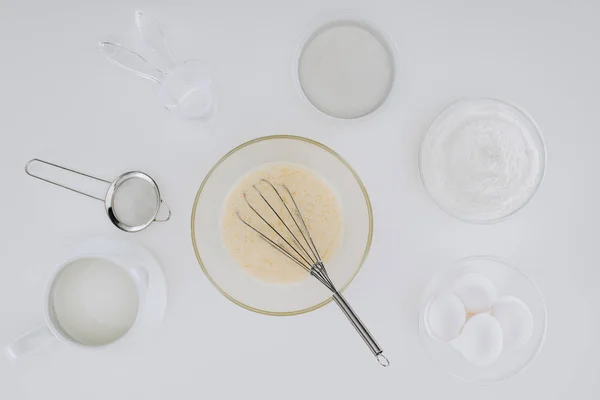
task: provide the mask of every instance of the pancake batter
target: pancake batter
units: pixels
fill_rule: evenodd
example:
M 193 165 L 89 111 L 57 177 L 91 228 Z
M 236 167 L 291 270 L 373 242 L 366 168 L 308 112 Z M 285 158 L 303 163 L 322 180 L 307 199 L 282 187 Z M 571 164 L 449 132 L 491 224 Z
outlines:
M 292 203 L 279 184 L 285 184 L 294 197 L 323 261 L 327 263 L 336 251 L 340 241 L 342 230 L 342 215 L 338 199 L 332 190 L 322 178 L 312 171 L 299 165 L 290 163 L 270 163 L 253 170 L 239 181 L 229 194 L 225 202 L 222 220 L 222 238 L 225 246 L 236 262 L 247 272 L 253 276 L 266 282 L 280 284 L 289 284 L 301 281 L 308 276 L 307 272 L 273 247 L 240 221 L 235 211 L 245 220 L 277 242 L 282 242 L 276 235 L 248 206 L 244 198 L 245 192 L 252 206 L 280 232 L 288 232 L 251 185 L 256 185 L 271 204 L 290 226 L 294 223 L 274 191 L 265 183 L 260 182 L 263 178 L 275 185 L 288 205 Z

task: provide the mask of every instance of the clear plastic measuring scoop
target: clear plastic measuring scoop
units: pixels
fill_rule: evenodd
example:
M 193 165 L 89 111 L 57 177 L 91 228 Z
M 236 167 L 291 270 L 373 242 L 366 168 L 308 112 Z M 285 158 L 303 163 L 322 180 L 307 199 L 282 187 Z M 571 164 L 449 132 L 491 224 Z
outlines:
M 175 62 L 168 48 L 165 38 L 156 21 L 138 10 L 135 14 L 135 22 L 137 31 L 144 43 L 166 67 L 158 68 L 137 52 L 121 44 L 103 40 L 99 45 L 101 50 L 110 61 L 140 76 L 158 84 L 158 90 L 159 100 L 165 108 L 184 118 L 201 120 L 206 121 L 214 115 L 215 107 L 211 74 L 207 65 L 202 60 L 190 59 L 180 63 Z

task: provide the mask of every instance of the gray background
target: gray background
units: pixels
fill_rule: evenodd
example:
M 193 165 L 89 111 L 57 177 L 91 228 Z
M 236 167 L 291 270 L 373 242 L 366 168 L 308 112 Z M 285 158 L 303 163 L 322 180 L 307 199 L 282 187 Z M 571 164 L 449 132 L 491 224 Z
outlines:
M 239 399 L 373 398 L 482 399 L 597 399 L 600 395 L 600 344 L 597 235 L 599 194 L 597 173 L 600 169 L 598 124 L 600 77 L 600 1 L 439 1 L 416 2 L 383 0 L 225 1 L 24 1 L 0 0 L 0 107 L 2 207 L 0 267 L 0 346 L 42 321 L 42 294 L 52 269 L 66 248 L 86 237 L 102 234 L 134 240 L 148 247 L 162 263 L 169 287 L 169 307 L 162 327 L 153 334 L 151 344 L 116 352 L 82 353 L 60 345 L 47 347 L 14 364 L 0 357 L 0 399 Z M 316 139 L 337 150 L 356 168 L 370 194 L 375 214 L 374 242 L 367 262 L 346 294 L 385 349 L 393 367 L 381 370 L 334 305 L 295 318 L 267 317 L 243 310 L 221 296 L 206 279 L 194 258 L 189 231 L 191 208 L 197 188 L 210 167 L 228 150 L 249 138 L 288 132 Z M 487 387 L 465 384 L 437 370 L 427 358 L 418 340 L 417 315 L 420 294 L 431 277 L 454 260 L 479 253 L 507 258 L 535 280 L 546 298 L 549 320 L 547 340 L 539 356 L 525 372 L 507 382 Z M 540 191 L 528 206 L 505 222 L 488 226 L 468 225 L 450 217 L 436 207 L 421 185 L 417 163 L 419 140 L 438 111 L 455 99 L 476 96 L 494 97 L 518 104 L 530 113 L 541 128 L 548 150 L 548 170 Z M 366 16 L 385 28 L 397 44 L 401 72 L 389 104 L 375 117 L 350 123 L 323 117 L 300 97 L 291 79 L 294 51 L 308 30 L 326 17 L 345 12 Z M 162 22 L 177 60 L 201 56 L 212 64 L 220 102 L 217 118 L 208 125 L 180 120 L 159 107 L 152 84 L 110 64 L 97 50 L 96 42 L 131 29 L 135 7 L 152 13 Z M 106 218 L 100 204 L 27 178 L 22 167 L 32 157 L 44 158 L 109 178 L 130 169 L 142 169 L 155 178 L 174 213 L 172 221 L 132 236 L 117 231 Z

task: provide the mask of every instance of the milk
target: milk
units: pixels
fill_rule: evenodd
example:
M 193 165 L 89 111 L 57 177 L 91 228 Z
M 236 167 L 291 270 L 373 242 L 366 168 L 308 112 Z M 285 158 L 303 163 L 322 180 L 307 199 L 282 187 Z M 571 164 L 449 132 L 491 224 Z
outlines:
M 84 345 L 97 346 L 113 342 L 125 335 L 133 325 L 137 317 L 139 302 L 138 291 L 135 283 L 126 270 L 109 260 L 98 258 L 85 258 L 77 260 L 66 266 L 57 278 L 51 290 L 50 297 L 50 313 L 57 327 L 61 329 L 66 336 Z

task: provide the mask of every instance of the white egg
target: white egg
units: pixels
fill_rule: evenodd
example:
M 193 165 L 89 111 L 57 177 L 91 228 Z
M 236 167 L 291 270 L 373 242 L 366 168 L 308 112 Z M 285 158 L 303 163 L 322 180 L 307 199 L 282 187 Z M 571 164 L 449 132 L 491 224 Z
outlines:
M 427 325 L 429 333 L 433 338 L 440 341 L 447 342 L 455 338 L 459 335 L 466 318 L 466 312 L 463 304 L 458 297 L 452 294 L 446 294 L 438 297 L 430 303 L 427 309 L 426 314 Z
M 495 286 L 491 280 L 481 275 L 473 273 L 469 273 L 458 279 L 454 286 L 454 293 L 458 296 L 465 306 L 466 311 L 471 314 L 476 314 L 488 311 L 496 301 L 497 297 L 497 291 Z
M 453 345 L 454 347 L 458 349 L 464 358 L 471 363 L 477 366 L 481 367 L 489 365 L 495 361 L 502 351 L 503 345 L 502 328 L 497 320 L 492 316 L 488 314 L 478 314 L 469 318 L 465 324 L 459 337 Z
M 499 299 L 497 303 L 492 308 L 491 313 L 498 321 L 502 328 L 505 348 L 510 349 L 526 344 L 530 339 L 533 333 L 533 317 L 527 305 L 519 298 L 512 296 L 506 296 Z

